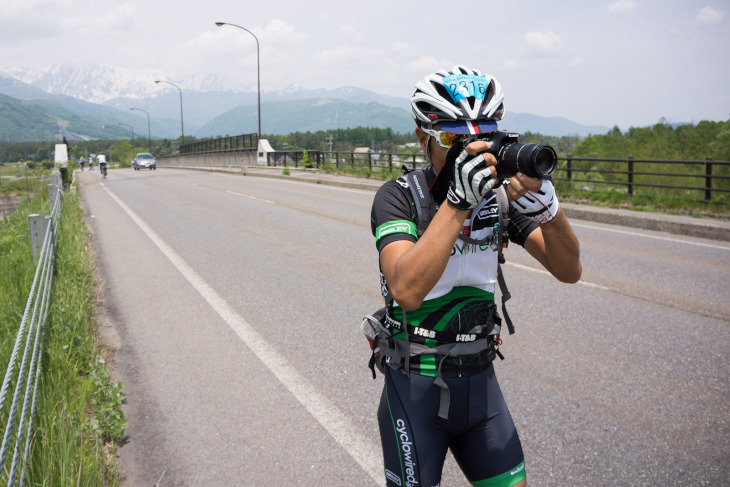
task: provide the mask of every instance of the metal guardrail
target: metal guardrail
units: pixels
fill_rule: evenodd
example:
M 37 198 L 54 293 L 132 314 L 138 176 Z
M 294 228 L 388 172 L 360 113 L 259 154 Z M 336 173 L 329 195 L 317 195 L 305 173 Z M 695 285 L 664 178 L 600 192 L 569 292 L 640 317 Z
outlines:
M 564 181 L 625 188 L 628 196 L 636 195 L 636 188 L 651 188 L 676 191 L 684 190 L 702 195 L 697 201 L 727 203 L 730 192 L 730 161 L 716 161 L 709 157 L 704 160 L 679 160 L 627 158 L 585 158 L 568 155 L 560 160 L 566 164 L 559 164 L 553 177 L 553 181 Z M 425 167 L 427 163 L 424 154 L 376 153 L 310 151 L 277 151 L 268 154 L 268 165 L 275 166 L 314 167 L 318 168 L 325 164 L 336 167 L 365 168 L 373 172 L 397 171 L 404 165 L 413 170 Z M 656 181 L 660 178 L 667 180 L 684 179 L 684 184 L 661 184 Z M 663 170 L 643 170 L 639 168 L 659 165 Z M 693 186 L 686 182 L 702 180 Z M 590 178 L 591 173 L 599 176 Z M 672 167 L 682 167 L 673 171 Z M 718 168 L 723 174 L 718 175 Z
M 688 200 L 687 194 L 699 193 L 703 196 L 697 201 L 728 204 L 730 192 L 730 161 L 716 161 L 709 157 L 703 160 L 642 159 L 631 156 L 624 158 L 597 158 L 575 157 L 569 154 L 560 160 L 553 180 L 625 188 L 627 196 L 634 196 L 636 188 L 652 188 L 677 192 L 679 199 Z M 365 169 L 373 173 L 399 171 L 403 165 L 412 170 L 426 167 L 427 163 L 424 153 L 386 153 L 367 151 L 278 150 L 266 153 L 266 166 L 319 168 L 326 166 L 338 168 Z M 256 134 L 205 140 L 185 145 L 174 161 L 176 165 L 215 166 L 247 165 L 256 163 L 254 142 Z M 695 185 L 666 183 L 674 178 L 683 178 L 690 181 L 705 180 Z M 662 170 L 636 170 L 643 165 L 658 165 L 662 166 Z M 669 166 L 681 166 L 676 172 L 669 170 Z M 656 180 L 660 178 L 664 179 L 665 184 Z M 625 170 L 617 166 L 625 165 Z
M 399 170 L 404 164 L 412 170 L 425 167 L 427 164 L 424 153 L 386 153 L 343 151 L 324 151 L 314 150 L 310 151 L 298 150 L 287 150 L 285 151 L 277 151 L 267 154 L 267 166 L 273 166 L 314 167 L 318 168 L 324 165 L 330 165 L 336 168 L 342 167 L 366 167 L 373 172 L 379 170 L 386 171 Z
M 256 149 L 258 142 L 257 134 L 243 134 L 241 135 L 204 139 L 180 145 L 180 155 L 186 155 L 209 152 L 220 151 L 228 151 L 246 149 Z
M 625 158 L 598 158 L 574 157 L 569 154 L 565 157 L 565 166 L 557 168 L 556 173 L 566 177 L 553 177 L 556 180 L 625 187 L 628 195 L 633 197 L 636 188 L 652 188 L 674 190 L 684 190 L 698 193 L 704 195 L 703 202 L 713 202 L 713 194 L 720 195 L 730 193 L 730 176 L 725 168 L 730 168 L 730 161 L 716 161 L 709 157 L 704 160 L 675 160 L 634 158 L 632 155 Z M 658 184 L 656 178 L 682 178 L 686 184 Z M 678 172 L 652 170 L 651 167 L 658 165 L 664 167 L 681 166 L 684 171 Z M 688 185 L 688 181 L 696 181 L 703 180 L 704 184 Z M 717 170 L 713 172 L 713 168 L 720 168 L 726 175 L 717 174 Z M 600 175 L 600 179 L 589 177 L 596 173 Z M 639 170 L 640 167 L 649 167 L 649 170 Z M 575 177 L 578 173 L 583 177 Z M 579 164 L 584 162 L 589 164 Z
M 0 413 L 2 412 L 10 385 L 14 381 L 15 387 L 0 450 L 0 472 L 7 471 L 4 465 L 11 443 L 14 438 L 14 450 L 6 485 L 13 486 L 20 467 L 19 486 L 25 485 L 25 476 L 33 430 L 33 417 L 35 412 L 42 357 L 43 330 L 48 313 L 58 229 L 61 214 L 63 181 L 60 174 L 52 174 L 52 183 L 48 186 L 51 215 L 29 215 L 30 236 L 34 259 L 37 259 L 37 266 L 26 306 L 0 391 Z M 21 396 L 23 398 L 20 418 L 17 414 Z M 23 342 L 25 342 L 21 360 L 18 368 L 19 355 Z

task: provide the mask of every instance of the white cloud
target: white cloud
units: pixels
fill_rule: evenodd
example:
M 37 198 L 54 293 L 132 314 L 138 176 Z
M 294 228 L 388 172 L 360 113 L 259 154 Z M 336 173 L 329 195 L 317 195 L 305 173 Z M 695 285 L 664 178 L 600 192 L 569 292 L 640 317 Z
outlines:
M 558 54 L 563 48 L 564 43 L 556 33 L 552 32 L 529 32 L 524 35 L 524 42 L 534 50 L 541 53 L 552 54 Z
M 499 67 L 500 71 L 511 71 L 519 69 L 523 66 L 522 65 L 519 61 L 512 59 L 511 60 L 507 60 Z
M 215 26 L 201 33 L 184 44 L 186 48 L 195 49 L 199 51 L 198 55 L 205 55 L 202 53 L 239 52 L 247 50 L 254 51 L 257 38 L 262 51 L 274 47 L 291 47 L 299 45 L 307 39 L 307 34 L 299 32 L 292 26 L 278 19 L 274 19 L 262 28 L 254 27 L 246 28 L 250 33 L 230 25 Z
M 340 66 L 361 65 L 360 63 L 368 64 L 381 58 L 383 54 L 379 49 L 366 46 L 341 45 L 330 49 L 325 49 L 318 52 L 312 56 L 313 60 L 322 67 L 331 66 Z
M 59 25 L 66 31 L 81 34 L 104 33 L 104 35 L 120 30 L 126 30 L 133 24 L 138 13 L 138 8 L 132 4 L 124 3 L 125 4 L 115 5 L 111 10 L 105 10 L 103 14 L 97 14 L 88 12 L 81 16 L 75 15 L 68 15 L 59 19 Z
M 267 43 L 273 46 L 279 47 L 294 46 L 299 44 L 308 38 L 307 34 L 299 31 L 293 26 L 279 19 L 273 19 L 265 26 L 263 32 L 259 32 L 255 29 L 253 29 L 262 43 L 266 40 Z
M 583 65 L 583 61 L 582 57 L 578 56 L 574 57 L 569 61 L 567 66 L 572 68 L 574 67 L 578 67 Z
M 633 11 L 639 4 L 632 0 L 619 0 L 612 3 L 607 6 L 608 12 L 619 13 L 627 13 Z
M 25 20 L 32 20 L 35 15 L 50 11 L 55 12 L 60 11 L 67 6 L 67 2 L 59 2 L 55 0 L 3 0 L 0 4 L 0 19 L 7 21 L 16 18 L 27 16 Z
M 424 76 L 430 73 L 434 73 L 438 70 L 444 69 L 448 70 L 457 63 L 451 60 L 447 60 L 442 58 L 440 59 L 430 55 L 422 56 L 412 61 L 407 62 L 404 67 L 404 72 L 413 73 L 415 77 L 419 80 Z
M 343 39 L 345 39 L 349 42 L 354 43 L 361 43 L 365 41 L 366 37 L 360 28 L 347 24 L 342 24 L 337 29 L 338 36 Z
M 411 43 L 405 42 L 395 42 L 391 47 L 392 52 L 408 54 L 412 52 L 415 46 Z
M 696 19 L 700 22 L 706 24 L 712 25 L 720 23 L 724 20 L 724 12 L 716 10 L 711 7 L 703 7 L 699 12 Z

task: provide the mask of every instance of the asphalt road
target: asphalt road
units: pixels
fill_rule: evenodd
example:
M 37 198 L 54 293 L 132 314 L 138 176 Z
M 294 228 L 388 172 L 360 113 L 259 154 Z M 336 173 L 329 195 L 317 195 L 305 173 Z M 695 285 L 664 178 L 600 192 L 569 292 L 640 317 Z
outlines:
M 113 170 L 103 182 L 98 172 L 78 174 L 100 282 L 100 330 L 110 354 L 114 377 L 124 383 L 129 439 L 119 452 L 125 486 L 383 485 L 376 413 L 382 379 L 372 380 L 366 365 L 370 352 L 357 327 L 363 315 L 381 306 L 376 253 L 368 222 L 372 191 L 252 177 L 160 169 L 153 171 Z M 584 272 L 581 284 L 558 284 L 516 246 L 508 248 L 505 272 L 513 297 L 508 306 L 518 333 L 505 337 L 504 356 L 496 370 L 522 440 L 530 486 L 726 485 L 730 467 L 730 243 L 574 220 L 573 225 L 581 243 Z M 442 486 L 468 486 L 451 458 L 444 471 Z

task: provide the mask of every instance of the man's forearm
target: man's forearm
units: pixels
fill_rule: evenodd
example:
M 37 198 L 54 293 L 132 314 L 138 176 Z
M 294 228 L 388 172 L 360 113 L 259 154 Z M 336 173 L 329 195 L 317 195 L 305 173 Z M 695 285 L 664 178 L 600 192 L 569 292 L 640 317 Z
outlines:
M 393 296 L 400 305 L 409 310 L 418 308 L 425 297 L 433 288 L 441 277 L 447 265 L 454 244 L 461 230 L 468 211 L 456 209 L 444 203 L 436 214 L 421 238 L 413 245 L 404 252 L 390 255 L 387 247 L 381 252 L 381 263 Z
M 582 267 L 580 261 L 580 254 L 579 243 L 561 207 L 556 216 L 548 223 L 541 225 L 542 232 L 545 243 L 545 249 L 546 255 L 554 276 L 564 282 L 577 282 L 580 278 Z

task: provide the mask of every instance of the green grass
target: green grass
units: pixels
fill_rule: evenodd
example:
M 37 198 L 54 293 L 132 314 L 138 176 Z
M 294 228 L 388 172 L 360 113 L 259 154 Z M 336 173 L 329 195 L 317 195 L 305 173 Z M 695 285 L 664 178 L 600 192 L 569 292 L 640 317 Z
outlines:
M 63 205 L 50 309 L 44 333 L 42 368 L 31 453 L 27 475 L 29 486 L 116 486 L 120 481 L 114 454 L 123 434 L 125 424 L 119 408 L 122 400 L 121 384 L 112 382 L 100 357 L 100 346 L 95 334 L 93 317 L 95 291 L 92 259 L 88 251 L 88 232 L 83 220 L 77 191 L 64 192 Z M 22 201 L 17 211 L 0 223 L 0 296 L 0 370 L 4 374 L 25 306 L 35 270 L 31 254 L 26 215 L 33 213 L 48 214 L 47 195 L 41 192 L 39 197 Z M 6 460 L 6 471 L 0 473 L 0 484 L 7 478 L 10 462 Z M 0 420 L 4 430 L 8 408 L 4 407 Z
M 371 169 L 366 165 L 357 165 L 353 166 L 348 164 L 339 164 L 339 166 L 332 164 L 321 164 L 318 169 L 328 173 L 351 175 L 369 178 L 376 178 L 386 180 L 395 179 L 403 174 L 400 166 L 395 167 L 392 171 L 385 167 L 375 167 Z
M 720 197 L 717 201 L 707 202 L 701 201 L 700 192 L 689 190 L 674 190 L 657 188 L 639 187 L 635 188 L 633 195 L 629 195 L 625 186 L 582 183 L 566 181 L 555 181 L 556 191 L 561 201 L 587 205 L 601 206 L 630 209 L 636 211 L 641 211 L 688 215 L 696 217 L 708 217 L 730 219 L 730 205 Z
M 0 196 L 35 195 L 46 189 L 44 188 L 49 184 L 48 177 L 51 171 L 40 169 L 26 169 L 24 165 L 13 163 L 4 163 L 0 168 Z

